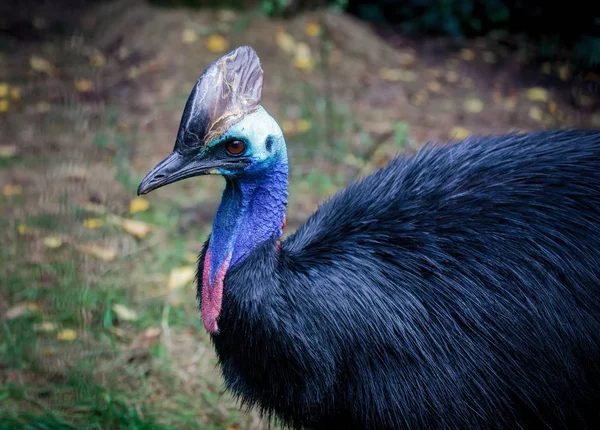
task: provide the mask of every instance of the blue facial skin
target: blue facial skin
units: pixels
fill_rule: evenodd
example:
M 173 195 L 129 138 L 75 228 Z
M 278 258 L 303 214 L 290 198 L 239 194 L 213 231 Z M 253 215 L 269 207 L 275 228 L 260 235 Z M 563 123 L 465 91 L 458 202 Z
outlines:
M 230 268 L 243 260 L 259 245 L 274 236 L 281 237 L 287 202 L 288 166 L 286 145 L 281 130 L 275 121 L 261 106 L 258 111 L 254 112 L 235 124 L 220 138 L 210 143 L 211 147 L 231 139 L 242 140 L 247 145 L 243 155 L 253 161 L 241 172 L 229 172 L 221 169 L 215 172 L 224 176 L 226 180 L 226 187 L 214 221 L 210 242 L 210 282 L 214 282 L 214 277 L 230 252 L 231 256 Z

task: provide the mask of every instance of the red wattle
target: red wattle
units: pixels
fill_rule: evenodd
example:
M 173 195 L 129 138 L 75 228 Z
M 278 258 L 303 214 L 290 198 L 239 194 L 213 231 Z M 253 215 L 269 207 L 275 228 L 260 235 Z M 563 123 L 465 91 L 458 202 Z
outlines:
M 223 281 L 231 259 L 231 254 L 228 252 L 224 261 L 218 269 L 214 277 L 214 281 L 210 283 L 210 267 L 211 253 L 209 248 L 206 254 L 203 270 L 202 291 L 202 320 L 208 332 L 213 333 L 218 333 L 217 319 L 220 313 L 222 305 L 223 285 Z

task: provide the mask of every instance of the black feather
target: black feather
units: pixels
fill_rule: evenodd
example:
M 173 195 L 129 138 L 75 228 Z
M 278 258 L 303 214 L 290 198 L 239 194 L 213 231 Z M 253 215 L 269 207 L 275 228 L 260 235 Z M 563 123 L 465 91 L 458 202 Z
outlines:
M 246 405 L 253 406 L 295 428 L 330 429 L 429 429 L 596 428 L 600 419 L 600 131 L 558 131 L 469 139 L 461 143 L 426 147 L 411 158 L 397 158 L 386 167 L 345 189 L 319 208 L 277 251 L 275 237 L 258 247 L 248 258 L 231 269 L 225 277 L 223 307 L 219 320 L 220 333 L 212 338 L 228 389 Z M 199 259 L 202 269 L 206 246 Z

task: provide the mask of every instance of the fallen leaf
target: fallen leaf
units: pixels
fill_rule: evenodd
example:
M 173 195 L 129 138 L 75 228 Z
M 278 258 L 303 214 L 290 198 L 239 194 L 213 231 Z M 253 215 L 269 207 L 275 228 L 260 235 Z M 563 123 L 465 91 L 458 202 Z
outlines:
M 17 228 L 17 230 L 20 235 L 23 235 L 29 232 L 30 230 L 25 224 L 21 223 L 20 223 Z
M 120 338 L 125 338 L 128 336 L 127 335 L 126 331 L 118 327 L 111 326 L 113 327 L 108 327 L 107 330 L 111 333 Z
M 226 430 L 242 430 L 240 426 L 236 425 L 228 426 Z
M 221 53 L 225 51 L 229 48 L 229 42 L 223 37 L 219 35 L 213 35 L 208 38 L 206 44 L 207 48 L 213 53 Z
M 318 36 L 321 32 L 321 28 L 320 25 L 314 22 L 310 22 L 306 24 L 305 29 L 306 34 L 310 37 L 314 37 Z
M 516 96 L 512 96 L 505 99 L 504 104 L 505 109 L 511 111 L 515 109 L 517 104 L 517 98 Z
M 218 19 L 225 22 L 234 22 L 237 17 L 237 15 L 235 11 L 230 9 L 220 9 L 218 13 Z
M 594 103 L 594 98 L 588 95 L 582 94 L 578 94 L 575 98 L 578 105 L 582 107 L 588 107 L 593 105 Z
M 85 79 L 78 79 L 80 80 L 76 80 L 74 84 L 77 91 L 80 92 L 87 92 L 92 91 L 94 87 L 94 83 L 92 81 Z
M 0 98 L 8 96 L 9 90 L 8 84 L 4 83 L 0 83 Z
M 296 49 L 296 43 L 293 37 L 288 33 L 283 30 L 278 30 L 275 35 L 275 39 L 277 44 L 282 51 L 288 54 L 293 54 Z
M 170 274 L 168 282 L 168 289 L 171 290 L 179 288 L 184 286 L 194 280 L 196 272 L 196 266 L 184 266 L 173 269 Z
M 42 322 L 42 323 L 34 325 L 33 330 L 34 328 L 34 331 L 48 332 L 52 332 L 56 330 L 57 328 L 56 324 L 52 322 Z
M 14 87 L 10 89 L 10 98 L 15 101 L 20 99 L 21 97 L 21 92 L 20 88 L 16 87 Z
M 298 68 L 304 70 L 309 70 L 313 68 L 313 62 L 311 53 L 310 48 L 307 43 L 302 42 L 296 43 L 296 48 L 294 56 L 294 65 Z
M 11 184 L 3 186 L 2 190 L 2 194 L 5 196 L 14 196 L 22 194 L 22 186 L 20 185 L 12 185 Z
M 556 102 L 551 101 L 548 105 L 548 106 L 550 113 L 554 113 L 553 114 L 557 112 L 558 107 Z
M 127 219 L 122 219 L 121 224 L 122 228 L 128 233 L 138 238 L 142 239 L 148 235 L 152 231 L 152 226 L 145 222 L 137 220 Z
M 462 49 L 460 55 L 461 59 L 465 60 L 466 61 L 471 61 L 475 58 L 475 54 L 473 50 L 467 48 L 463 48 L 465 49 Z
M 541 109 L 537 106 L 532 106 L 529 111 L 529 116 L 532 120 L 539 121 L 537 122 L 542 121 L 543 117 L 543 113 Z
M 531 87 L 527 92 L 527 98 L 532 101 L 537 102 L 546 102 L 548 99 L 548 94 L 547 90 L 541 87 Z
M 3 100 L 5 99 L 1 100 L 0 101 L 0 113 L 3 113 L 8 111 L 9 109 L 9 104 L 8 100 Z
M 383 68 L 380 71 L 380 76 L 384 79 L 390 81 L 401 81 L 407 83 L 416 81 L 418 76 L 416 72 L 412 70 Z
M 116 303 L 112 305 L 112 310 L 114 311 L 118 318 L 124 321 L 134 321 L 138 319 L 136 312 L 132 310 L 121 304 Z
M 48 236 L 46 237 L 45 237 L 43 242 L 45 247 L 52 249 L 54 249 L 58 248 L 62 245 L 62 241 L 59 237 L 55 236 Z
M 450 131 L 449 135 L 451 139 L 462 140 L 463 140 L 470 136 L 470 131 L 463 127 L 457 126 L 453 128 Z
M 46 348 L 42 349 L 42 355 L 46 357 L 50 357 L 54 355 L 54 352 L 52 348 Z
M 90 229 L 96 229 L 101 227 L 104 225 L 104 221 L 102 219 L 96 218 L 89 218 L 85 220 L 83 224 L 85 228 Z
M 0 145 L 0 158 L 10 158 L 16 155 L 17 151 L 17 146 L 15 145 Z
M 128 69 L 127 74 L 128 78 L 132 79 L 133 80 L 137 79 L 140 76 L 141 72 L 140 68 L 136 66 L 132 66 L 132 67 Z
M 137 197 L 132 200 L 131 201 L 129 207 L 129 212 L 132 214 L 138 212 L 146 211 L 149 207 L 150 206 L 149 201 L 145 198 L 141 197 Z
M 190 44 L 195 42 L 198 40 L 198 36 L 196 32 L 194 30 L 190 29 L 184 29 L 182 33 L 181 38 L 182 42 L 186 44 Z
M 47 60 L 41 57 L 35 55 L 30 57 L 30 61 L 29 61 L 31 69 L 38 72 L 42 72 L 46 73 L 50 75 L 54 74 L 55 69 L 53 65 Z
M 428 98 L 428 94 L 427 92 L 423 90 L 418 90 L 413 96 L 411 100 L 412 103 L 417 106 L 421 106 L 422 105 L 426 102 Z
M 90 63 L 93 67 L 100 68 L 104 66 L 106 61 L 105 56 L 101 53 L 96 53 L 92 55 L 91 55 L 89 59 Z
M 61 341 L 70 342 L 74 341 L 77 337 L 77 333 L 75 330 L 71 329 L 65 329 L 60 331 L 59 331 L 56 336 L 57 340 Z
M 565 81 L 569 79 L 570 77 L 570 71 L 568 66 L 566 65 L 564 65 L 559 68 L 559 76 L 561 80 Z
M 104 261 L 113 261 L 117 257 L 117 253 L 115 249 L 110 248 L 106 248 L 95 245 L 77 245 L 76 247 L 79 251 L 84 253 L 95 257 L 100 259 Z
M 458 82 L 459 78 L 459 74 L 456 71 L 450 70 L 448 72 L 447 70 L 445 77 L 446 81 L 450 83 L 454 83 Z
M 4 314 L 4 319 L 13 319 L 33 313 L 39 312 L 39 307 L 36 303 L 28 302 L 24 302 L 8 309 Z
M 465 110 L 470 113 L 479 113 L 483 111 L 484 105 L 483 101 L 479 99 L 475 98 L 466 99 L 463 105 Z
M 311 129 L 312 127 L 312 122 L 306 119 L 301 119 L 297 121 L 296 128 L 297 129 L 299 133 L 304 133 Z
M 409 66 L 415 63 L 416 61 L 416 57 L 414 53 L 406 52 L 408 53 L 402 53 L 399 59 L 399 64 L 403 66 Z
M 437 81 L 430 81 L 432 82 L 428 82 L 427 86 L 428 90 L 434 93 L 438 93 L 440 92 L 442 88 L 440 83 Z

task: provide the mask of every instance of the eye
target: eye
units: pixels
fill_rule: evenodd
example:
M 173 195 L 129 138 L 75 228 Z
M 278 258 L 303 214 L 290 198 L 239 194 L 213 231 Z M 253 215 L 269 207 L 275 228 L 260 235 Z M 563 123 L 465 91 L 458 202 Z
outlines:
M 240 140 L 231 140 L 226 143 L 226 149 L 230 154 L 234 155 L 238 155 L 244 152 L 246 148 L 246 146 L 244 142 Z

